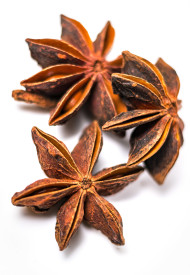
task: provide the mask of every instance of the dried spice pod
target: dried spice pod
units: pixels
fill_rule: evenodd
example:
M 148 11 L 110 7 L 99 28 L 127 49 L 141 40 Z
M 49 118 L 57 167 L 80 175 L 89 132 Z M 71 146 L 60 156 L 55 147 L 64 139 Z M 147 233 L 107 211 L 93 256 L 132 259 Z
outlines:
M 57 216 L 56 231 L 55 236 L 61 251 L 66 248 L 72 236 L 77 230 L 84 218 L 88 223 L 97 229 L 102 231 L 112 242 L 118 245 L 124 245 L 124 239 L 122 229 L 122 220 L 120 215 L 113 205 L 99 195 L 106 195 L 113 194 L 122 189 L 131 182 L 137 179 L 144 169 L 138 166 L 130 168 L 125 164 L 119 165 L 105 169 L 95 175 L 91 174 L 102 147 L 102 133 L 96 120 L 92 124 L 85 129 L 78 143 L 75 147 L 71 154 L 65 145 L 54 137 L 43 132 L 35 126 L 32 130 L 32 136 L 37 150 L 39 161 L 43 170 L 48 177 L 44 179 L 35 182 L 26 187 L 23 191 L 15 193 L 12 199 L 12 203 L 17 206 L 27 206 L 37 213 L 41 213 L 45 212 L 59 201 L 65 199 L 58 212 Z
M 125 99 L 129 111 L 122 113 L 105 123 L 102 130 L 124 130 L 136 127 L 131 136 L 131 148 L 129 158 L 127 165 L 132 167 L 144 161 L 148 170 L 153 177 L 159 184 L 163 183 L 166 176 L 174 164 L 179 154 L 179 150 L 183 143 L 183 137 L 182 133 L 184 125 L 178 114 L 178 110 L 181 106 L 181 101 L 177 99 L 180 86 L 179 79 L 174 69 L 172 68 L 160 58 L 155 65 L 144 59 L 127 51 L 123 53 L 124 63 L 123 74 L 113 74 L 112 78 L 112 82 L 114 93 L 118 94 Z
M 50 125 L 62 124 L 72 117 L 84 104 L 88 98 L 89 109 L 102 126 L 108 120 L 120 113 L 127 110 L 126 106 L 122 101 L 119 96 L 113 93 L 111 82 L 111 74 L 115 72 L 121 72 L 122 60 L 122 55 L 110 62 L 104 59 L 110 50 L 114 40 L 115 32 L 109 20 L 104 28 L 98 35 L 95 41 L 92 42 L 86 29 L 77 21 L 62 15 L 61 16 L 62 34 L 61 36 L 62 40 L 48 39 L 27 39 L 31 55 L 44 69 L 40 72 L 29 78 L 21 82 L 21 85 L 25 87 L 25 91 L 19 90 L 14 90 L 12 96 L 17 100 L 24 101 L 28 103 L 34 103 L 43 108 L 52 109 L 49 121 Z

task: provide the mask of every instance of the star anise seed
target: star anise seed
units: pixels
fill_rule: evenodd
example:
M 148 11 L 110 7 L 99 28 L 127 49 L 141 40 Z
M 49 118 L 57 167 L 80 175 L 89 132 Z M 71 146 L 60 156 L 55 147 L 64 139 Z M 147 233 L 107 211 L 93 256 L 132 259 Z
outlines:
M 77 21 L 62 15 L 61 14 L 62 36 L 62 40 L 48 39 L 26 39 L 32 56 L 44 69 L 40 72 L 29 78 L 21 82 L 21 85 L 25 87 L 26 91 L 18 90 L 14 90 L 13 95 L 14 99 L 36 104 L 41 107 L 46 108 L 52 108 L 49 124 L 54 125 L 64 123 L 69 119 L 81 108 L 89 97 L 88 105 L 91 112 L 101 125 L 119 113 L 126 111 L 126 107 L 118 95 L 114 95 L 111 84 L 111 74 L 115 72 L 121 72 L 122 60 L 122 55 L 114 60 L 109 62 L 104 59 L 108 53 L 113 43 L 115 32 L 110 22 L 107 23 L 94 42 L 92 42 L 86 29 Z
M 132 134 L 130 142 L 131 144 L 131 149 L 128 162 L 127 164 L 131 167 L 144 161 L 149 172 L 158 183 L 162 184 L 166 176 L 174 164 L 179 154 L 179 150 L 183 143 L 183 138 L 182 133 L 184 125 L 177 112 L 181 105 L 181 101 L 177 100 L 180 84 L 179 79 L 174 69 L 172 68 L 160 58 L 155 65 L 144 59 L 127 51 L 123 52 L 124 62 L 123 74 L 113 74 L 112 79 L 113 91 L 124 98 L 129 111 L 120 114 L 109 121 L 103 127 L 104 130 L 124 130 L 136 127 Z
M 65 199 L 57 214 L 56 232 L 55 234 L 60 250 L 62 250 L 66 248 L 72 236 L 76 231 L 84 218 L 88 223 L 97 229 L 102 231 L 112 242 L 118 245 L 124 245 L 124 239 L 122 229 L 122 220 L 120 215 L 113 205 L 99 195 L 109 195 L 118 192 L 131 182 L 137 179 L 137 178 L 144 169 L 138 166 L 131 168 L 124 164 L 105 169 L 92 176 L 92 171 L 101 150 L 102 144 L 102 134 L 97 122 L 95 121 L 85 129 L 78 143 L 71 154 L 64 144 L 54 137 L 43 132 L 35 127 L 32 130 L 33 141 L 36 145 L 39 161 L 44 172 L 49 177 L 35 182 L 26 187 L 23 191 L 16 193 L 12 198 L 12 203 L 17 206 L 26 206 L 31 208 L 34 212 L 41 213 L 45 212 L 59 201 Z

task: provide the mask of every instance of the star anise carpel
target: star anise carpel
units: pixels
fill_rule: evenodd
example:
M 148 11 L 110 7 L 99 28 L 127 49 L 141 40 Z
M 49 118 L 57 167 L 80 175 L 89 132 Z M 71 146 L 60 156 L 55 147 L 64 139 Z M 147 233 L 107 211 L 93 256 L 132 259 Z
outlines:
M 51 39 L 27 39 L 31 55 L 38 63 L 44 69 L 40 72 L 29 78 L 21 82 L 21 85 L 25 87 L 25 91 L 21 90 L 13 90 L 13 97 L 18 100 L 36 104 L 41 107 L 52 109 L 49 124 L 54 125 L 64 123 L 76 113 L 84 104 L 89 97 L 88 105 L 90 110 L 99 123 L 103 124 L 114 116 L 122 112 L 126 111 L 126 106 L 122 101 L 119 96 L 114 94 L 111 85 L 111 74 L 115 72 L 121 72 L 122 60 L 122 55 L 112 61 L 106 61 L 105 57 L 110 50 L 114 40 L 115 32 L 110 22 L 107 23 L 93 43 L 86 29 L 77 21 L 62 15 L 61 14 L 62 35 L 61 40 Z
M 124 130 L 136 127 L 132 134 L 130 139 L 131 149 L 127 165 L 131 167 L 144 161 L 148 170 L 155 180 L 161 184 L 170 170 L 173 166 L 179 154 L 179 150 L 183 143 L 183 137 L 182 133 L 184 125 L 178 114 L 178 110 L 181 106 L 181 102 L 177 98 L 180 87 L 180 82 L 175 70 L 166 63 L 160 57 L 155 65 L 144 59 L 127 51 L 123 53 L 124 63 L 123 74 L 112 74 L 112 82 L 114 93 L 119 94 L 125 101 L 129 110 L 116 116 L 105 124 L 103 127 L 104 130 Z
M 12 203 L 17 206 L 26 206 L 32 209 L 34 212 L 41 213 L 45 212 L 59 201 L 62 203 L 57 215 L 56 232 L 55 234 L 60 250 L 62 250 L 66 248 L 72 236 L 77 230 L 83 219 L 88 223 L 97 229 L 102 231 L 112 242 L 118 245 L 124 245 L 124 239 L 122 229 L 122 220 L 120 215 L 113 205 L 99 195 L 108 195 L 116 193 L 138 177 L 144 169 L 138 166 L 131 168 L 124 164 L 104 169 L 96 174 L 91 174 L 102 147 L 102 134 L 97 122 L 95 121 L 85 129 L 78 143 L 71 154 L 63 143 L 54 137 L 45 133 L 36 127 L 32 128 L 32 136 L 37 150 L 39 161 L 43 170 L 48 177 L 37 181 L 26 187 L 23 191 L 15 193 L 12 199 Z

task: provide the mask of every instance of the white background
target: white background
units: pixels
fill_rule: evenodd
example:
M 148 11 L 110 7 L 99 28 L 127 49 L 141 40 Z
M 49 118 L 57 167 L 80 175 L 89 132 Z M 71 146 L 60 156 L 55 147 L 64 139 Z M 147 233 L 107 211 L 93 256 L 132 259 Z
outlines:
M 166 275 L 190 274 L 190 133 L 189 124 L 190 102 L 190 44 L 189 40 L 190 18 L 190 0 L 171 1 L 167 0 L 161 1 L 118 1 L 81 1 L 46 1 L 2 1 L 0 10 L 1 40 L 0 44 L 1 80 L 1 98 L 0 102 L 1 120 L 1 147 L 0 218 L 0 274 L 4 275 L 59 274 L 93 274 Z M 12 90 L 20 88 L 20 81 L 31 76 L 40 70 L 36 62 L 31 59 L 25 38 L 59 38 L 61 33 L 60 18 L 61 13 L 80 21 L 87 29 L 93 40 L 103 27 L 107 20 L 111 20 L 116 32 L 115 42 L 109 59 L 114 58 L 124 50 L 128 50 L 155 63 L 159 56 L 176 69 L 181 81 L 181 86 L 179 98 L 183 100 L 183 109 L 179 112 L 185 123 L 184 137 L 185 142 L 177 162 L 173 169 L 169 174 L 163 186 L 158 186 L 146 172 L 136 182 L 131 184 L 124 190 L 107 198 L 118 210 L 123 218 L 124 232 L 126 245 L 122 247 L 115 246 L 100 232 L 83 224 L 72 239 L 68 248 L 64 252 L 59 251 L 54 235 L 54 231 L 57 209 L 53 209 L 47 214 L 42 216 L 31 213 L 28 209 L 16 207 L 11 204 L 12 195 L 34 181 L 45 177 L 37 158 L 36 150 L 31 137 L 31 129 L 34 125 L 64 141 L 70 151 L 77 142 L 82 130 L 90 121 L 82 111 L 65 126 L 48 126 L 48 113 L 32 106 L 14 101 L 11 97 Z M 126 162 L 129 150 L 128 137 L 121 139 L 109 134 L 104 134 L 104 146 L 95 170 Z

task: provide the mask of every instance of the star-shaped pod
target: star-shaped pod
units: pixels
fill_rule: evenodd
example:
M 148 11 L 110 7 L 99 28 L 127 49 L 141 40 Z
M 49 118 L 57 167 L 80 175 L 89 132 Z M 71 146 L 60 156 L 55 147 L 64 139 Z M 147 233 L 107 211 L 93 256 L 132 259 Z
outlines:
M 64 143 L 34 127 L 32 131 L 33 140 L 36 146 L 39 160 L 42 168 L 48 177 L 44 179 L 36 181 L 28 186 L 22 191 L 15 194 L 12 198 L 12 203 L 17 206 L 25 206 L 29 207 L 34 211 L 38 213 L 44 212 L 61 200 L 63 202 L 57 214 L 56 232 L 55 234 L 60 250 L 66 248 L 72 235 L 75 233 L 83 219 L 83 218 L 91 225 L 97 229 L 102 231 L 112 242 L 118 245 L 124 245 L 124 240 L 122 230 L 122 221 L 119 213 L 111 204 L 99 195 L 109 195 L 117 192 L 122 189 L 128 184 L 136 179 L 143 170 L 143 168 L 139 167 L 130 168 L 125 165 L 120 165 L 105 169 L 92 176 L 92 171 L 101 150 L 102 144 L 102 138 L 101 131 L 96 121 L 84 130 L 84 132 L 71 154 L 64 144 Z
M 170 170 L 173 166 L 179 154 L 179 150 L 183 143 L 183 138 L 182 133 L 184 126 L 177 112 L 180 107 L 181 103 L 177 98 L 180 86 L 179 79 L 174 69 L 172 68 L 160 58 L 155 65 L 144 59 L 127 51 L 123 53 L 124 61 L 124 65 L 123 72 L 126 74 L 113 74 L 112 83 L 114 92 L 118 94 L 124 98 L 129 110 L 128 112 L 123 112 L 106 123 L 103 127 L 104 130 L 124 130 L 136 127 L 131 136 L 131 149 L 128 162 L 127 164 L 131 167 L 145 161 L 146 166 L 150 173 L 157 182 L 161 184 Z
M 25 90 L 13 90 L 13 97 L 18 100 L 36 104 L 41 107 L 52 109 L 49 124 L 54 125 L 64 123 L 78 111 L 84 105 L 90 94 L 89 103 L 89 109 L 100 124 L 104 124 L 108 120 L 120 113 L 126 111 L 126 107 L 123 103 L 119 96 L 114 94 L 111 85 L 111 74 L 115 72 L 121 72 L 122 56 L 110 62 L 106 61 L 105 58 L 112 46 L 115 34 L 115 32 L 110 22 L 107 23 L 94 42 L 92 42 L 86 29 L 77 21 L 62 15 L 61 17 L 62 31 L 62 40 L 48 39 L 26 39 L 29 46 L 32 56 L 44 69 L 40 72 L 29 78 L 21 82 L 21 85 L 25 87 Z

